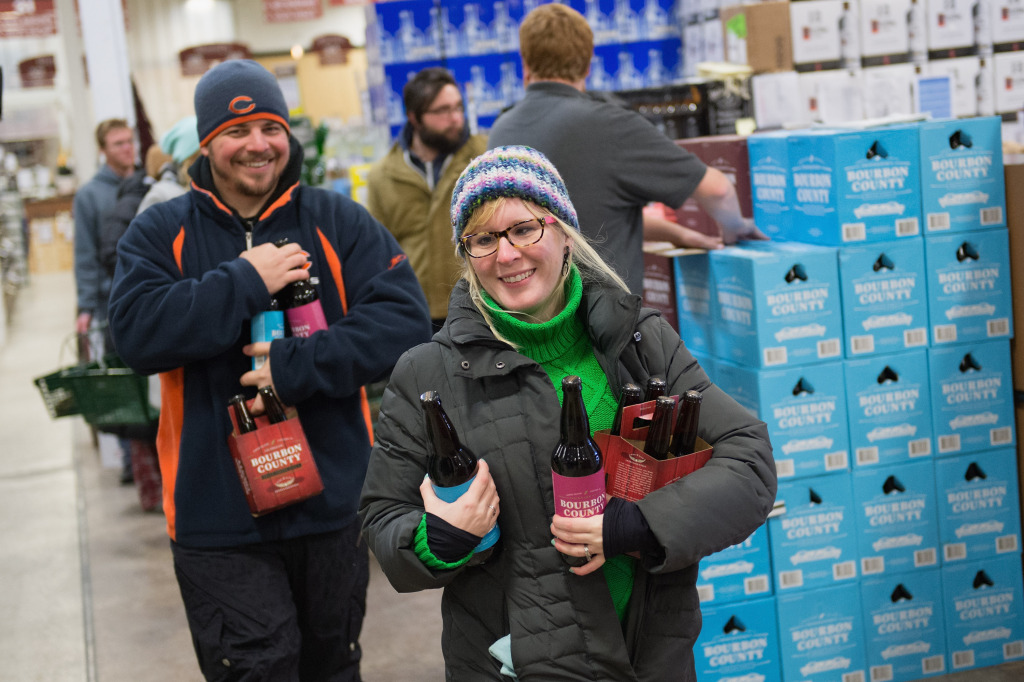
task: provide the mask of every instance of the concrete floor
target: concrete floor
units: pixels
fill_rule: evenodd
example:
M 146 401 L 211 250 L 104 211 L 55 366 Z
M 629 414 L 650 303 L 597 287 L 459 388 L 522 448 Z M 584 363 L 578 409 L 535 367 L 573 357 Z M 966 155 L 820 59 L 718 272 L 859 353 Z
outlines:
M 61 359 L 61 346 L 71 330 L 74 317 L 74 285 L 70 273 L 34 275 L 29 286 L 21 291 L 5 343 L 0 349 L 0 615 L 0 679 L 21 682 L 186 682 L 200 679 L 174 576 L 162 514 L 142 512 L 134 487 L 118 484 L 118 469 L 104 466 L 89 430 L 78 416 L 51 421 L 31 380 L 73 360 L 68 352 Z M 363 675 L 366 682 L 428 682 L 444 680 L 440 649 L 439 592 L 398 595 L 374 566 L 368 598 L 368 613 L 361 641 L 364 650 Z M 1019 682 L 1024 679 L 1024 661 L 930 679 L 942 682 Z

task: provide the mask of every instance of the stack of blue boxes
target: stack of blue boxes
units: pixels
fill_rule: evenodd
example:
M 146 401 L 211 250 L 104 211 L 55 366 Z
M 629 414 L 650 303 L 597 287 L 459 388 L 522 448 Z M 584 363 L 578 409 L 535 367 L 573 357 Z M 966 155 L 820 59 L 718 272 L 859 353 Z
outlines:
M 374 122 L 388 124 L 393 138 L 406 120 L 401 95 L 405 82 L 423 68 L 442 65 L 450 70 L 461 87 L 470 118 L 481 131 L 489 129 L 500 112 L 523 96 L 522 72 L 518 40 L 519 25 L 530 10 L 552 0 L 396 0 L 366 4 L 369 109 Z M 572 0 L 566 3 L 585 16 L 594 33 L 595 50 L 587 86 L 589 90 L 618 91 L 665 85 L 681 78 L 681 23 L 676 15 L 677 0 Z
M 740 678 L 752 672 L 783 681 L 904 682 L 1024 658 L 1024 596 L 1009 337 L 1013 326 L 999 117 L 924 122 L 879 128 L 756 133 L 748 138 L 754 220 L 773 239 L 675 259 L 679 329 L 714 381 L 769 425 L 779 477 L 778 499 L 785 507 L 747 541 L 702 561 L 699 588 L 706 621 L 696 651 L 701 680 Z

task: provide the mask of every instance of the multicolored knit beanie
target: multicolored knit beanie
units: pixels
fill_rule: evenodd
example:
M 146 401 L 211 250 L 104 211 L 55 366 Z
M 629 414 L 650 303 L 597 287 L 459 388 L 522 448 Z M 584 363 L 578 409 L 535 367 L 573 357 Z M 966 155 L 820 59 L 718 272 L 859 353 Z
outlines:
M 458 243 L 473 212 L 483 204 L 499 197 L 516 198 L 531 202 L 549 211 L 565 223 L 579 231 L 578 218 L 563 181 L 557 170 L 545 156 L 537 150 L 524 146 L 504 146 L 487 151 L 471 161 L 459 177 L 453 192 L 451 206 L 451 217 L 454 241 Z

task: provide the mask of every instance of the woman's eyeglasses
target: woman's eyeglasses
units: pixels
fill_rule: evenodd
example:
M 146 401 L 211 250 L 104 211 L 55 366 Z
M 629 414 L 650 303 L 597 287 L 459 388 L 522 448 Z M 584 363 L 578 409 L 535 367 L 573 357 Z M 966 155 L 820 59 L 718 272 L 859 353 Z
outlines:
M 460 243 L 470 257 L 479 258 L 491 255 L 498 250 L 499 241 L 503 236 L 513 247 L 520 248 L 532 246 L 541 240 L 544 234 L 544 226 L 555 222 L 554 217 L 549 215 L 542 218 L 533 218 L 519 222 L 501 231 L 493 232 L 482 232 L 462 237 Z

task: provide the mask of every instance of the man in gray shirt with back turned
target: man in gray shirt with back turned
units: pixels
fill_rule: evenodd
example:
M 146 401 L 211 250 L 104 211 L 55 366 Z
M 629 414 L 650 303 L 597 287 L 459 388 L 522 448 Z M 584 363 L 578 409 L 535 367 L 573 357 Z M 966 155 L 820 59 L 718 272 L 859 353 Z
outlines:
M 520 47 L 526 96 L 498 118 L 490 132 L 488 146 L 525 145 L 539 150 L 551 160 L 564 179 L 579 216 L 580 227 L 604 257 L 626 281 L 633 293 L 642 294 L 643 263 L 642 240 L 668 241 L 678 246 L 716 248 L 745 239 L 767 239 L 750 221 L 742 216 L 734 187 L 725 175 L 683 150 L 639 114 L 612 102 L 599 100 L 584 93 L 593 53 L 593 34 L 584 17 L 566 5 L 552 3 L 538 7 L 528 14 L 520 27 Z M 704 235 L 668 221 L 643 218 L 643 208 L 650 202 L 659 202 L 676 209 L 691 195 L 721 228 L 721 239 Z

